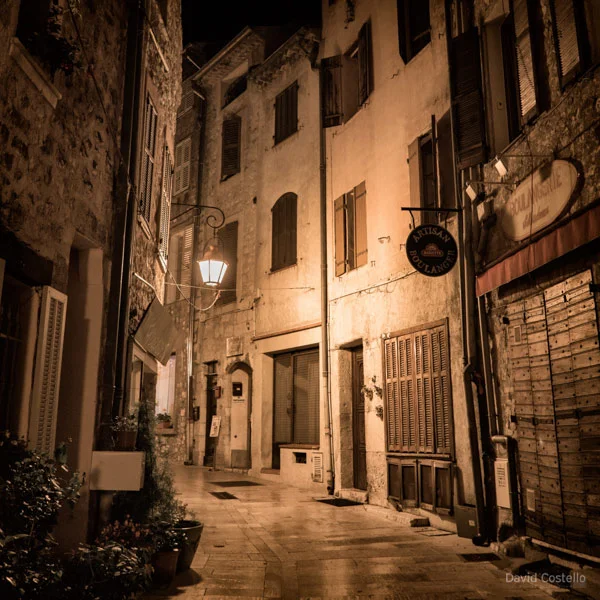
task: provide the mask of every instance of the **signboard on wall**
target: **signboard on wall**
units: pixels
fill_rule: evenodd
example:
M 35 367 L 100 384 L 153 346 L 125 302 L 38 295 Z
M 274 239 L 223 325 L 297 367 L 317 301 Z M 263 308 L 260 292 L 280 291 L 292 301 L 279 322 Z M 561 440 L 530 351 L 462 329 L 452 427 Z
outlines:
M 221 420 L 220 416 L 213 415 L 211 423 L 211 427 L 209 437 L 213 438 L 217 438 L 219 436 Z
M 577 186 L 579 176 L 576 167 L 571 162 L 564 160 L 555 160 L 538 169 L 533 173 L 524 179 L 510 196 L 502 208 L 500 221 L 502 229 L 506 237 L 514 241 L 521 241 L 551 224 L 560 216 L 569 203 Z
M 407 256 L 411 264 L 418 272 L 431 277 L 446 275 L 455 266 L 458 256 L 457 245 L 452 235 L 444 228 L 438 225 L 432 224 L 430 225 L 422 225 L 412 230 L 407 238 L 406 247 Z

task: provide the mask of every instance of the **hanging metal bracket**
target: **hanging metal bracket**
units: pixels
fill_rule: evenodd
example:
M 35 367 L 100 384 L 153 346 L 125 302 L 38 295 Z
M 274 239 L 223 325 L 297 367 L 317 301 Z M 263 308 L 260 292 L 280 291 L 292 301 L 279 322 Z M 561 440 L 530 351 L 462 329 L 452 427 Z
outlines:
M 413 230 L 415 227 L 414 216 L 413 211 L 418 212 L 425 212 L 441 214 L 444 213 L 445 215 L 444 220 L 446 220 L 449 213 L 458 213 L 462 212 L 463 208 L 436 208 L 414 207 L 401 207 L 401 211 L 409 211 L 411 216 Z

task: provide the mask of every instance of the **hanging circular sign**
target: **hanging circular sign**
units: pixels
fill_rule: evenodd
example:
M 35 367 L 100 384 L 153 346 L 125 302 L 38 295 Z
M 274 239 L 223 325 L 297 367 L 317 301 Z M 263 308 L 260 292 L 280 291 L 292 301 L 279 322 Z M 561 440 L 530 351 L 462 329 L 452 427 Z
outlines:
M 453 268 L 456 263 L 458 255 L 457 245 L 452 235 L 444 227 L 433 225 L 421 225 L 410 232 L 406 244 L 406 250 L 409 261 L 418 272 L 431 277 L 435 277 L 447 274 Z

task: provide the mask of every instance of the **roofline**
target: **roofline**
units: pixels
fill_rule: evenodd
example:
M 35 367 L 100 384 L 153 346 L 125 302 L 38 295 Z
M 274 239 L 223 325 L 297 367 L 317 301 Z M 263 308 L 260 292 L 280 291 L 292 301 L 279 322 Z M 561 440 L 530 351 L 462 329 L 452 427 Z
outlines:
M 242 31 L 204 65 L 193 77 L 193 79 L 199 79 L 204 75 L 230 51 L 230 50 L 237 45 L 252 33 L 256 34 L 250 26 L 246 26 Z

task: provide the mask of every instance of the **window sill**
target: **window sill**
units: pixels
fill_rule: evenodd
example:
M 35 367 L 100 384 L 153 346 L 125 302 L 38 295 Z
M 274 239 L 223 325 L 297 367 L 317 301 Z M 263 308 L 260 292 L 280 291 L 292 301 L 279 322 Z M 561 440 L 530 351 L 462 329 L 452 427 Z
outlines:
M 295 129 L 297 130 L 291 132 L 283 138 L 279 140 L 274 140 L 273 148 L 276 148 L 282 144 L 286 141 L 295 136 L 299 133 L 299 129 Z
M 272 275 L 277 273 L 281 273 L 283 271 L 291 269 L 298 266 L 297 262 L 294 263 L 289 265 L 288 265 L 276 268 L 272 268 L 268 273 L 268 275 Z
M 320 448 L 319 444 L 283 444 L 279 445 L 280 450 L 281 449 L 313 449 L 317 450 Z
M 227 181 L 241 172 L 239 170 L 237 173 L 229 174 L 231 175 L 222 176 L 220 180 L 220 183 Z
M 63 97 L 50 80 L 48 75 L 29 53 L 17 37 L 11 39 L 9 54 L 20 67 L 34 85 L 54 110 L 56 108 L 58 101 Z

